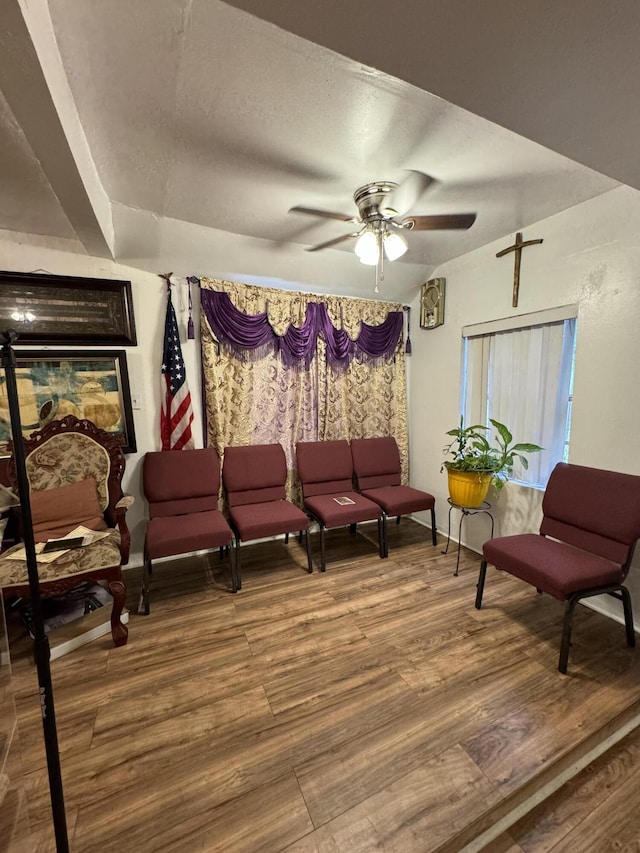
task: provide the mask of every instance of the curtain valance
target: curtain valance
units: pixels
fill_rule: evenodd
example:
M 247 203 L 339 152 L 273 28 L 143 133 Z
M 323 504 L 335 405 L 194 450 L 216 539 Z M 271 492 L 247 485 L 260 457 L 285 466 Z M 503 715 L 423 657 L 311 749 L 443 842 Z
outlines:
M 290 322 L 283 334 L 277 334 L 270 323 L 267 311 L 251 315 L 246 314 L 235 307 L 227 292 L 207 289 L 201 289 L 202 310 L 214 335 L 220 343 L 241 359 L 248 360 L 260 357 L 271 351 L 279 354 L 284 364 L 288 366 L 304 365 L 309 368 L 317 349 L 317 338 L 321 333 L 325 341 L 327 361 L 334 367 L 347 367 L 354 357 L 374 361 L 391 358 L 394 354 L 403 329 L 403 311 L 389 311 L 384 321 L 377 325 L 371 325 L 361 320 L 359 334 L 353 340 L 346 331 L 335 327 L 329 315 L 327 304 L 323 301 L 311 301 L 307 302 L 304 320 L 299 327 Z

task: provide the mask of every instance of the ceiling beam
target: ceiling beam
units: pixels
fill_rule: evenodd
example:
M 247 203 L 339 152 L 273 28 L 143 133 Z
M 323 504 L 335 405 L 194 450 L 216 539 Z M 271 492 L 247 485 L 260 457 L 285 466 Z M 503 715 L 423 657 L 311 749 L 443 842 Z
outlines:
M 0 87 L 11 110 L 39 162 L 72 227 L 88 253 L 93 256 L 113 258 L 114 236 L 110 202 L 100 182 L 82 129 L 61 63 L 46 3 L 15 0 L 0 0 Z

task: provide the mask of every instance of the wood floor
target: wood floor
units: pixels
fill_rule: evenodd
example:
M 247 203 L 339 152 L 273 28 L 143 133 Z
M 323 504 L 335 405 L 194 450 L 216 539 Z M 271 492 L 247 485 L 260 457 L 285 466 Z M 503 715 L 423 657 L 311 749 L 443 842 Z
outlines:
M 376 526 L 328 534 L 327 573 L 306 574 L 304 548 L 297 543 L 269 542 L 242 548 L 243 590 L 231 596 L 227 568 L 217 555 L 161 564 L 154 568 L 150 617 L 136 615 L 140 570 L 128 571 L 130 619 L 128 646 L 115 649 L 106 636 L 51 663 L 71 851 L 258 851 L 300 853 L 376 851 L 458 851 L 543 783 L 640 709 L 640 652 L 626 648 L 624 627 L 581 606 L 576 614 L 568 677 L 557 673 L 562 604 L 491 568 L 481 612 L 473 608 L 479 557 L 463 549 L 459 577 L 453 577 L 456 556 L 430 544 L 430 531 L 405 518 L 400 526 L 390 525 L 390 558 L 380 561 L 375 544 Z M 36 681 L 25 638 L 13 638 L 14 679 L 32 828 L 40 843 L 30 850 L 54 850 Z M 517 835 L 503 836 L 490 850 L 556 850 L 520 844 Z

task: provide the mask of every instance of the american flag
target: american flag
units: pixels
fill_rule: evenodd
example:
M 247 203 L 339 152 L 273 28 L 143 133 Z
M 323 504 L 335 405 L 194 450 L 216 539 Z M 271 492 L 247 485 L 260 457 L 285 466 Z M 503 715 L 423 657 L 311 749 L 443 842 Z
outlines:
M 176 318 L 169 289 L 165 326 L 162 371 L 161 435 L 163 450 L 174 450 L 193 448 L 194 444 L 191 431 L 193 416 L 190 392 L 187 384 L 185 367 L 182 355 Z

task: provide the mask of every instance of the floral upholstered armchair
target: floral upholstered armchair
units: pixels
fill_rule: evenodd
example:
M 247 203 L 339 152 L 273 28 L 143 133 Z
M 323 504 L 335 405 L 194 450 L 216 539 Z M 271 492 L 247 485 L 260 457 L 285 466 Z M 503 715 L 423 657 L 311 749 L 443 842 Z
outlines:
M 134 498 L 123 494 L 121 482 L 125 467 L 125 460 L 119 438 L 95 426 L 92 422 L 69 415 L 58 421 L 53 421 L 24 440 L 25 461 L 30 488 L 30 502 L 35 543 L 65 536 L 79 526 L 108 534 L 86 546 L 65 551 L 52 562 L 37 562 L 42 595 L 58 595 L 85 580 L 106 580 L 113 599 L 111 622 L 113 641 L 118 646 L 127 642 L 127 628 L 121 621 L 126 592 L 121 569 L 129 559 L 130 537 L 125 515 Z M 16 595 L 28 598 L 29 592 L 26 562 L 12 558 L 11 553 L 22 546 L 16 546 L 0 556 L 0 586 L 5 597 Z M 8 471 L 13 488 L 17 492 L 17 478 L 13 456 Z

